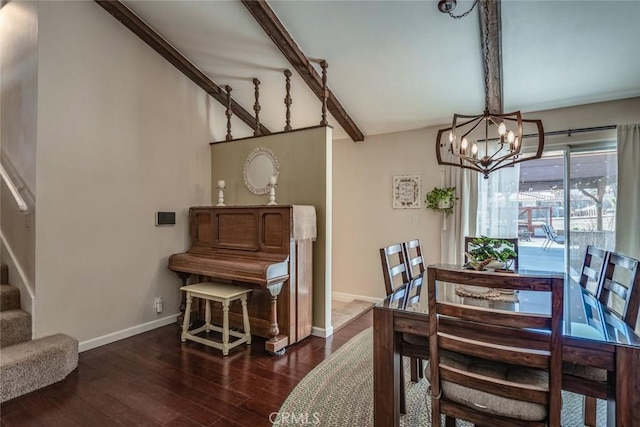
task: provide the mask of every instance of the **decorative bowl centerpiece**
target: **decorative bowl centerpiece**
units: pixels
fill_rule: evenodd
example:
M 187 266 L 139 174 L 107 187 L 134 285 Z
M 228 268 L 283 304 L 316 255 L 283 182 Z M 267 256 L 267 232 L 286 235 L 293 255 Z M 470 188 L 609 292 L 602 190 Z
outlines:
M 510 242 L 502 239 L 498 239 L 482 236 L 469 241 L 469 252 L 465 252 L 467 256 L 469 266 L 475 269 L 491 269 L 510 270 L 514 260 L 518 256 L 514 249 L 514 245 Z

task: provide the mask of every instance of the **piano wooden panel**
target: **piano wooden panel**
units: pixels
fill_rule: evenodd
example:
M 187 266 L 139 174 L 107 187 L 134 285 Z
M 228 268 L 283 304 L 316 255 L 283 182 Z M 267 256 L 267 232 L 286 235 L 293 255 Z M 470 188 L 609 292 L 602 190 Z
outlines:
M 171 255 L 168 268 L 176 272 L 185 284 L 190 275 L 197 275 L 197 280 L 214 280 L 251 286 L 256 290 L 249 295 L 248 304 L 252 334 L 268 338 L 266 349 L 274 353 L 283 350 L 285 346 L 295 343 L 310 335 L 312 326 L 312 239 L 308 236 L 301 238 L 294 237 L 295 205 L 270 206 L 191 207 L 190 212 L 190 232 L 192 244 L 188 252 Z M 242 327 L 242 312 L 239 304 L 232 304 L 230 312 L 230 323 L 232 327 Z M 310 220 L 306 215 L 304 221 Z

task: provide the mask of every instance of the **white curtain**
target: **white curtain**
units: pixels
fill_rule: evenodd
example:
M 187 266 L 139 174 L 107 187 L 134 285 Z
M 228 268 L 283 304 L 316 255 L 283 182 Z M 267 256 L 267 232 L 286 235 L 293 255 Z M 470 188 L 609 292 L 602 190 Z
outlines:
M 616 208 L 616 251 L 640 260 L 640 135 L 640 124 L 617 125 L 618 173 L 618 188 Z
M 518 201 L 520 170 L 520 165 L 516 164 L 512 167 L 506 167 L 491 173 L 488 179 L 480 178 L 478 185 L 477 234 L 490 237 L 511 238 L 517 237 L 518 225 Z
M 470 235 L 475 235 L 475 227 L 477 204 L 477 184 L 479 173 L 468 169 L 464 169 L 456 167 L 446 166 L 443 171 L 444 176 L 442 180 L 443 187 L 456 187 L 456 196 L 458 199 L 455 205 L 454 213 L 447 217 L 441 233 L 441 262 L 449 264 L 462 264 L 464 261 L 464 237 Z

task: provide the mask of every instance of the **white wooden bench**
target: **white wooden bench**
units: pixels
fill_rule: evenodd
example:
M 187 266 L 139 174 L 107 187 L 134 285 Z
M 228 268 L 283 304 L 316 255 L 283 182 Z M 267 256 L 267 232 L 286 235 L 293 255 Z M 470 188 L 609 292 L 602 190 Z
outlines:
M 228 284 L 211 282 L 203 282 L 181 287 L 180 289 L 186 292 L 186 306 L 181 337 L 181 341 L 192 340 L 216 348 L 221 349 L 224 356 L 228 355 L 229 350 L 243 343 L 250 344 L 251 340 L 250 327 L 247 306 L 247 295 L 252 289 Z M 193 330 L 189 330 L 192 299 L 196 297 L 206 301 L 205 324 Z M 229 331 L 229 307 L 231 302 L 239 299 L 241 300 L 243 314 L 244 332 Z M 211 301 L 222 303 L 223 317 L 223 324 L 222 328 L 211 323 Z M 223 333 L 221 343 L 210 338 L 206 338 L 196 335 L 204 331 L 208 333 L 211 330 Z M 239 338 L 230 343 L 229 335 Z

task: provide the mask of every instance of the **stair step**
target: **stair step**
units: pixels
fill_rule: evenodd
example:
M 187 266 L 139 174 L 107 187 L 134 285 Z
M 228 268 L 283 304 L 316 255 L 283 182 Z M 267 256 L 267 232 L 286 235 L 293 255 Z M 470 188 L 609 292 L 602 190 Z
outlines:
M 7 284 L 8 282 L 8 266 L 5 264 L 1 264 L 0 267 L 0 284 Z
M 30 314 L 20 309 L 13 309 L 0 312 L 0 348 L 4 348 L 32 340 L 32 320 Z
M 20 308 L 20 290 L 10 285 L 2 284 L 0 286 L 0 311 L 16 309 Z
M 78 340 L 62 333 L 49 336 L 0 349 L 0 402 L 6 401 L 62 380 L 78 366 Z

